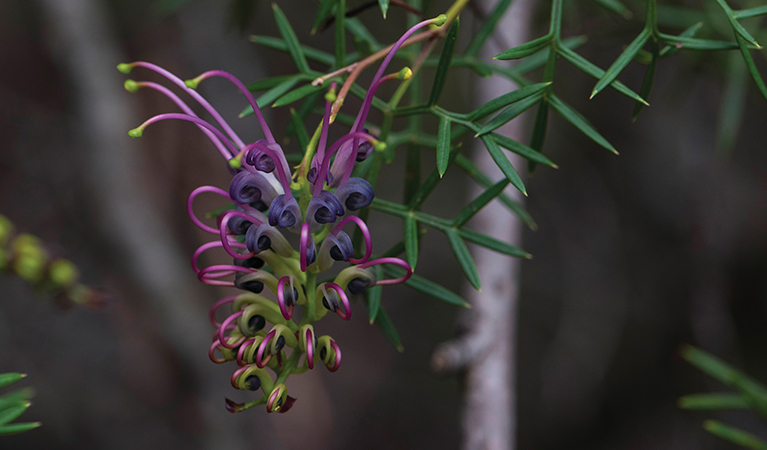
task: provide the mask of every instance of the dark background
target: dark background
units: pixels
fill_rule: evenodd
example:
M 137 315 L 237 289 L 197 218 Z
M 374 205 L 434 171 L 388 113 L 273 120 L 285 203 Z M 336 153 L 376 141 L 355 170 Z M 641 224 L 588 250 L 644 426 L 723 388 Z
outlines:
M 429 372 L 430 354 L 438 343 L 452 338 L 457 309 L 399 286 L 384 289 L 384 303 L 400 331 L 406 352 L 398 354 L 366 320 L 363 305 L 355 304 L 355 321 L 322 323 L 344 350 L 343 368 L 334 374 L 319 370 L 289 379 L 290 394 L 300 400 L 289 414 L 268 415 L 261 407 L 234 416 L 225 411 L 223 398 L 249 399 L 229 386 L 230 365 L 214 366 L 205 355 L 212 330 L 206 319 L 207 307 L 224 293 L 197 283 L 186 260 L 205 237 L 186 219 L 185 196 L 199 184 L 227 187 L 229 177 L 215 149 L 187 124 L 164 122 L 132 142 L 125 133 L 153 114 L 169 111 L 172 105 L 155 92 L 126 93 L 114 64 L 134 60 L 152 61 L 187 79 L 209 69 L 225 69 L 247 82 L 294 71 L 290 57 L 249 43 L 249 33 L 278 36 L 268 1 L 260 2 L 242 31 L 230 20 L 230 1 L 196 0 L 173 14 L 163 14 L 151 0 L 84 2 L 96 8 L 88 41 L 115 57 L 104 64 L 67 39 L 69 21 L 46 2 L 0 0 L 0 212 L 12 219 L 20 230 L 38 235 L 80 266 L 85 281 L 111 291 L 111 304 L 101 311 L 60 311 L 17 278 L 0 276 L 0 372 L 23 371 L 38 393 L 22 419 L 43 421 L 39 430 L 0 439 L 2 448 L 118 449 L 193 448 L 458 448 L 462 388 L 460 377 L 440 378 Z M 525 233 L 522 246 L 536 257 L 523 263 L 518 355 L 518 431 L 520 448 L 714 449 L 727 447 L 699 427 L 704 418 L 718 417 L 767 438 L 764 424 L 747 413 L 693 413 L 676 408 L 678 396 L 721 388 L 676 356 L 681 343 L 697 344 L 762 380 L 767 380 L 767 159 L 765 151 L 767 104 L 749 79 L 741 127 L 731 150 L 716 146 L 728 57 L 682 53 L 659 64 L 651 106 L 632 124 L 632 102 L 610 89 L 588 102 L 593 80 L 560 61 L 555 91 L 582 112 L 622 154 L 614 157 L 557 116 L 552 116 L 544 150 L 561 169 L 539 168 L 528 182 L 528 207 L 540 230 Z M 589 4 L 580 7 L 581 21 L 566 22 L 565 35 L 590 34 L 590 41 L 577 51 L 601 67 L 607 67 L 639 29 L 637 22 L 614 17 Z M 417 272 L 460 293 L 463 277 L 443 235 L 428 232 Z M 199 89 L 245 137 L 258 138 L 254 119 L 235 119 L 245 102 L 227 83 L 208 81 Z M 309 36 L 315 3 L 286 0 L 279 2 L 302 42 L 332 51 L 332 32 Z M 468 181 L 453 169 L 426 209 L 448 217 L 463 203 Z M 461 68 L 449 80 L 447 105 L 456 111 L 469 111 L 472 87 L 483 80 Z M 385 22 L 374 9 L 359 16 L 382 42 L 392 42 L 404 29 L 404 13 L 394 8 Z M 402 154 L 383 172 L 377 195 L 396 202 L 402 194 Z M 399 222 L 373 213 L 374 247 L 380 251 L 401 238 Z M 631 63 L 620 79 L 638 91 L 644 68 Z M 266 114 L 274 130 L 283 130 L 288 118 L 287 107 Z M 477 26 L 469 9 L 461 16 L 464 41 Z M 544 1 L 535 17 L 541 31 L 550 6 Z M 431 2 L 428 16 L 444 11 L 443 2 Z M 130 78 L 157 80 L 147 72 L 135 72 Z M 98 89 L 110 89 L 108 111 Z M 764 74 L 764 53 L 753 52 Z M 217 205 L 200 200 L 197 211 Z M 80 49 L 97 69 L 82 63 Z

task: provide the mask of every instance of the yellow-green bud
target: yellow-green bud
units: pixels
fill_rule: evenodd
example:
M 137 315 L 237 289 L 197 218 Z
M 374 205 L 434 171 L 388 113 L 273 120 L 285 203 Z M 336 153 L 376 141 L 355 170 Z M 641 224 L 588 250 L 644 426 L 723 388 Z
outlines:
M 409 67 L 405 67 L 398 73 L 397 78 L 401 80 L 407 80 L 412 77 L 413 72 L 412 71 Z
M 131 130 L 129 130 L 128 135 L 132 138 L 139 138 L 142 136 L 143 132 L 143 127 L 138 127 Z
M 135 80 L 129 79 L 124 82 L 124 86 L 126 90 L 133 93 L 137 92 L 140 88 L 140 86 Z
M 45 259 L 29 255 L 23 255 L 16 258 L 13 264 L 14 271 L 22 278 L 28 281 L 35 282 L 40 282 L 43 278 L 45 266 Z
M 447 20 L 448 17 L 444 14 L 441 14 L 434 19 L 434 25 L 438 26 L 442 26 Z
M 330 90 L 332 91 L 329 91 L 325 94 L 324 99 L 328 102 L 335 102 L 337 98 L 336 92 L 334 90 Z
M 374 150 L 378 152 L 382 152 L 386 150 L 387 146 L 385 142 L 379 141 L 377 141 L 374 145 Z
M 60 258 L 52 263 L 49 269 L 49 276 L 52 282 L 58 286 L 65 287 L 69 286 L 77 280 L 79 273 L 75 265 L 68 261 Z
M 13 232 L 14 227 L 12 222 L 6 217 L 0 214 L 0 245 L 4 245 Z
M 121 63 L 117 65 L 117 69 L 121 72 L 125 74 L 129 74 L 132 70 L 133 66 L 132 64 L 125 63 Z
M 241 159 L 238 154 L 238 156 L 232 158 L 228 160 L 228 162 L 231 168 L 235 169 L 239 169 L 242 165 Z
M 197 89 L 198 85 L 199 87 L 200 80 L 196 79 L 193 79 L 185 80 L 184 83 L 188 88 L 193 89 Z

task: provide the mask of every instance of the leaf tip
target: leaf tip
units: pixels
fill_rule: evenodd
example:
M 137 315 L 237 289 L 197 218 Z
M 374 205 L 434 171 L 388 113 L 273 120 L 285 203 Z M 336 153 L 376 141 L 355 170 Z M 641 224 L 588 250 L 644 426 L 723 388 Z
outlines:
M 473 309 L 473 306 L 469 303 L 467 302 L 462 305 L 462 306 L 468 309 Z
M 595 89 L 594 89 L 591 94 L 589 98 L 589 100 L 593 99 L 593 97 L 599 92 Z
M 404 351 L 404 345 L 403 347 L 400 343 L 400 345 L 397 345 L 396 348 L 398 352 L 403 353 Z
M 526 253 L 525 258 L 526 259 L 531 260 L 533 259 L 533 255 L 529 253 Z M 537 229 L 537 225 L 536 228 L 534 229 Z

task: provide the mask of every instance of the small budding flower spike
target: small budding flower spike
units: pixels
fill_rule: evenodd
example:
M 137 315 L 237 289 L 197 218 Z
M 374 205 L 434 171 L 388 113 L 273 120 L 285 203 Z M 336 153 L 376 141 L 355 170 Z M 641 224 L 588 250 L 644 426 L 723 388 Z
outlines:
M 186 205 L 188 216 L 197 227 L 215 237 L 197 248 L 191 259 L 192 269 L 202 283 L 238 289 L 242 293 L 227 296 L 215 302 L 209 310 L 209 319 L 215 330 L 208 353 L 214 364 L 236 363 L 229 383 L 237 390 L 261 392 L 261 396 L 247 403 L 239 403 L 226 399 L 227 410 L 234 413 L 265 404 L 268 412 L 287 412 L 296 400 L 287 395 L 286 379 L 314 368 L 317 358 L 332 372 L 341 368 L 341 349 L 332 337 L 316 335 L 314 325 L 329 312 L 334 312 L 344 320 L 352 320 L 351 297 L 373 286 L 403 283 L 413 274 L 406 261 L 396 258 L 372 259 L 372 239 L 366 222 L 352 213 L 371 204 L 375 194 L 368 180 L 350 176 L 356 162 L 364 160 L 373 149 L 384 150 L 385 144 L 362 128 L 370 109 L 375 91 L 386 81 L 408 79 L 412 73 L 408 67 L 390 75 L 383 75 L 395 52 L 412 33 L 439 20 L 433 19 L 414 26 L 393 46 L 376 73 L 352 128 L 347 134 L 329 145 L 328 138 L 334 103 L 338 100 L 333 82 L 328 91 L 318 139 L 307 147 L 303 162 L 293 174 L 282 149 L 276 141 L 253 96 L 242 82 L 227 72 L 213 70 L 186 81 L 153 64 L 141 62 L 119 65 L 118 69 L 127 74 L 137 67 L 160 74 L 202 107 L 212 118 L 211 122 L 198 117 L 176 93 L 157 83 L 129 80 L 125 82 L 126 89 L 133 92 L 146 88 L 164 95 L 181 111 L 155 115 L 128 133 L 133 137 L 140 137 L 148 126 L 164 120 L 180 120 L 192 123 L 208 138 L 227 162 L 227 169 L 234 175 L 227 190 L 212 186 L 201 186 L 191 192 Z M 253 109 L 264 137 L 251 143 L 243 141 L 209 102 L 195 90 L 203 80 L 214 77 L 224 78 L 239 89 Z M 215 194 L 224 199 L 225 206 L 212 214 L 216 224 L 208 224 L 194 213 L 194 200 L 202 193 Z M 377 279 L 374 265 L 396 264 L 406 269 L 405 275 L 396 279 Z M 360 230 L 364 241 L 364 255 L 356 259 L 354 244 L 344 228 L 352 223 Z M 209 250 L 220 249 L 232 258 L 232 264 L 200 265 Z M 331 268 L 337 262 L 349 264 L 331 281 L 317 283 L 317 276 Z M 285 231 L 298 234 L 298 249 L 294 248 L 286 237 Z M 301 309 L 299 322 L 295 318 L 297 308 Z M 0 243 L 3 236 L 0 221 Z

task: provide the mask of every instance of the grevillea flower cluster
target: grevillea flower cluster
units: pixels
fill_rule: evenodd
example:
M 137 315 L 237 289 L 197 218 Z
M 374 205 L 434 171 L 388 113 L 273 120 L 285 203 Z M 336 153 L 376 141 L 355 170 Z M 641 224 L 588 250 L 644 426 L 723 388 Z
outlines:
M 161 75 L 197 102 L 213 118 L 210 122 L 198 117 L 182 99 L 165 86 L 151 82 L 127 80 L 125 86 L 131 93 L 145 87 L 162 93 L 176 104 L 182 112 L 156 115 L 128 133 L 133 137 L 140 137 L 147 126 L 168 119 L 192 122 L 205 134 L 227 161 L 233 177 L 227 190 L 212 186 L 201 186 L 190 193 L 186 207 L 192 223 L 217 238 L 200 246 L 192 255 L 192 266 L 200 281 L 210 285 L 234 287 L 244 292 L 220 299 L 210 309 L 210 320 L 215 329 L 209 351 L 210 359 L 216 363 L 234 362 L 238 367 L 231 376 L 231 385 L 236 389 L 263 392 L 262 396 L 247 403 L 226 402 L 228 411 L 237 412 L 265 403 L 268 412 L 287 412 L 296 400 L 287 395 L 286 379 L 312 369 L 321 361 L 331 372 L 340 369 L 342 350 L 332 337 L 315 333 L 314 323 L 332 312 L 345 321 L 352 318 L 350 298 L 373 286 L 402 283 L 412 275 L 412 269 L 404 260 L 388 257 L 372 259 L 372 241 L 367 224 L 354 213 L 371 204 L 375 193 L 369 181 L 351 176 L 356 162 L 364 161 L 373 151 L 382 151 L 386 146 L 363 128 L 377 87 L 388 80 L 409 78 L 411 72 L 407 68 L 389 75 L 383 75 L 395 52 L 409 36 L 424 26 L 444 22 L 444 17 L 422 22 L 409 30 L 392 48 L 375 75 L 351 130 L 328 146 L 332 104 L 336 99 L 336 84 L 331 82 L 325 98 L 325 111 L 322 121 L 295 172 L 291 171 L 282 148 L 274 138 L 255 99 L 242 82 L 229 73 L 217 70 L 206 72 L 193 79 L 184 81 L 162 68 L 147 62 L 120 64 L 117 69 L 127 74 L 135 68 L 147 69 Z M 215 77 L 226 79 L 241 90 L 254 112 L 265 138 L 247 144 L 241 139 L 214 108 L 195 90 L 202 81 Z M 193 200 L 202 193 L 216 194 L 230 204 L 218 215 L 215 227 L 204 223 L 193 211 Z M 224 250 L 233 259 L 233 263 L 200 267 L 197 262 L 201 254 L 212 249 Z M 405 275 L 396 279 L 378 279 L 374 265 L 395 264 L 407 269 Z M 364 239 L 364 253 L 357 258 L 349 231 L 356 226 Z M 335 277 L 326 281 L 317 280 L 336 263 L 349 263 Z M 229 310 L 228 316 L 219 323 L 215 313 L 223 307 Z M 297 235 L 297 249 L 290 242 L 290 234 Z M 300 320 L 294 314 L 301 307 Z

